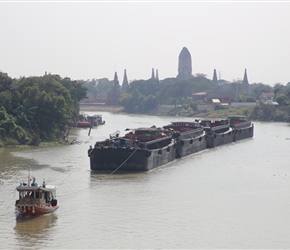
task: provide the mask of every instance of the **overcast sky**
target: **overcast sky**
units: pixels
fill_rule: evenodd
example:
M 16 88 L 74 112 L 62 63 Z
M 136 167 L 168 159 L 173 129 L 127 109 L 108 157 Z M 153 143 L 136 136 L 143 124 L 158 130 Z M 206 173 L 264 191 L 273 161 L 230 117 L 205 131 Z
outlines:
M 250 83 L 259 82 L 271 85 L 278 83 L 287 84 L 290 80 L 290 2 L 159 2 L 53 2 L 49 1 L 27 2 L 10 2 L 0 1 L 1 44 L 0 61 L 0 71 L 7 73 L 10 77 L 17 78 L 21 76 L 40 76 L 47 72 L 76 80 L 80 79 L 105 78 L 112 80 L 116 71 L 121 83 L 123 79 L 124 69 L 126 69 L 129 81 L 136 79 L 149 79 L 153 68 L 158 70 L 160 80 L 178 75 L 178 56 L 183 47 L 187 47 L 192 56 L 192 74 L 201 73 L 205 74 L 211 79 L 215 68 L 218 73 L 218 77 L 229 81 L 242 79 L 246 67 Z

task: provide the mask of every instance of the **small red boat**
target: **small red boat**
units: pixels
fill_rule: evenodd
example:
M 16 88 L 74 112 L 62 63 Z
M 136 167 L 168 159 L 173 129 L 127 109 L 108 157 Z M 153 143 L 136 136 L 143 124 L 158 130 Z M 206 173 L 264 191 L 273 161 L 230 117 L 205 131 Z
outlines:
M 38 185 L 35 181 L 34 177 L 28 176 L 28 183 L 22 182 L 16 189 L 19 193 L 19 198 L 20 199 L 16 200 L 15 206 L 17 211 L 20 215 L 41 215 L 53 212 L 59 207 L 59 203 L 56 199 L 56 191 L 57 187 L 54 185 L 46 185 L 44 181 L 43 181 L 42 185 Z

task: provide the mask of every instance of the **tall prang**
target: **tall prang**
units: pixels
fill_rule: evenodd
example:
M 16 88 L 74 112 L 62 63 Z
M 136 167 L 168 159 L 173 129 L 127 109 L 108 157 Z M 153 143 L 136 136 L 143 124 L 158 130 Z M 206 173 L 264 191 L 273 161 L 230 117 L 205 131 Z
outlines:
M 112 87 L 109 92 L 108 92 L 106 101 L 106 105 L 111 106 L 118 106 L 119 104 L 119 99 L 121 92 L 118 78 L 117 73 L 116 71 L 114 77 L 114 82 Z
M 214 69 L 213 78 L 212 80 L 213 84 L 217 85 L 218 83 L 218 81 L 216 69 Z
M 114 87 L 120 86 L 119 84 L 118 75 L 117 77 L 117 72 L 115 72 L 114 77 Z
M 158 69 L 156 69 L 156 77 L 155 77 L 158 82 L 159 80 L 159 76 Z
M 245 69 L 244 74 L 242 86 L 242 90 L 244 94 L 249 94 L 249 83 L 247 73 L 247 69 Z
M 152 70 L 151 79 L 155 79 L 154 67 L 153 69 L 152 67 Z
M 243 85 L 249 85 L 247 73 L 247 69 L 245 69 L 243 81 Z
M 157 68 L 155 72 L 153 67 L 152 69 L 151 78 L 149 79 L 153 80 L 157 80 L 155 81 L 159 82 L 159 79 L 158 70 Z
M 123 81 L 121 89 L 123 93 L 127 92 L 127 90 L 129 85 L 127 76 L 126 72 L 126 68 L 124 71 L 124 74 Z
M 192 66 L 191 55 L 187 48 L 185 47 L 184 46 L 179 55 L 178 72 L 177 78 L 183 80 L 184 80 L 188 79 L 192 77 Z

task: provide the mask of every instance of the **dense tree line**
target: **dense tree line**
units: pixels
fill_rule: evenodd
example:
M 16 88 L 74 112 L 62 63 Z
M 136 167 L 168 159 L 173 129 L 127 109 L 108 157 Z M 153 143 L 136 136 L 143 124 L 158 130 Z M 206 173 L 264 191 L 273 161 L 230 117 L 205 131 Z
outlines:
M 193 99 L 191 94 L 198 92 L 206 92 L 210 91 L 219 92 L 231 92 L 235 93 L 235 102 L 253 102 L 257 103 L 255 108 L 248 112 L 253 118 L 261 120 L 287 120 L 290 114 L 289 106 L 290 100 L 290 81 L 286 86 L 278 83 L 273 87 L 262 83 L 255 83 L 249 84 L 249 89 L 246 91 L 241 91 L 243 87 L 243 80 L 234 80 L 230 82 L 225 80 L 220 80 L 215 84 L 203 74 L 197 74 L 186 80 L 180 80 L 176 78 L 167 78 L 160 81 L 156 79 L 140 80 L 135 80 L 131 82 L 126 92 L 121 94 L 118 101 L 120 105 L 124 107 L 124 111 L 130 113 L 150 113 L 160 105 L 164 104 L 169 105 L 175 105 L 176 110 L 171 113 L 175 115 L 186 110 L 197 110 L 197 105 Z M 88 95 L 100 100 L 105 100 L 114 83 L 106 79 L 98 79 L 89 80 L 84 83 L 88 90 Z M 279 107 L 267 105 L 261 101 L 261 97 L 262 93 L 268 93 L 272 91 L 275 95 L 273 101 L 279 102 Z M 217 106 L 217 109 L 222 109 L 222 106 Z
M 105 102 L 108 94 L 112 87 L 113 87 L 114 83 L 107 78 L 103 78 L 99 79 L 95 79 L 81 80 L 79 81 L 82 82 L 83 86 L 86 87 L 87 91 L 87 98 L 98 102 Z M 85 101 L 87 100 L 82 100 Z
M 88 98 L 105 102 L 108 94 L 114 85 L 114 81 L 110 81 L 106 78 L 87 80 L 72 80 L 67 77 L 63 78 L 58 75 L 47 74 L 40 77 L 22 77 L 18 79 L 13 79 L 6 74 L 0 71 L 0 144 L 23 144 L 38 145 L 40 141 L 54 141 L 62 138 L 65 134 L 71 123 L 79 115 L 79 102 Z M 197 74 L 188 80 L 180 80 L 176 78 L 167 78 L 160 81 L 154 78 L 147 80 L 135 80 L 130 83 L 127 91 L 119 96 L 118 103 L 124 107 L 124 111 L 130 113 L 149 113 L 155 109 L 161 104 L 174 105 L 186 109 L 196 110 L 196 104 L 192 98 L 192 93 L 209 91 L 224 92 L 231 91 L 236 92 L 236 101 L 243 102 L 256 102 L 258 103 L 249 114 L 253 118 L 261 120 L 284 120 L 289 118 L 290 110 L 290 82 L 285 86 L 279 83 L 273 87 L 260 83 L 249 84 L 249 92 L 241 92 L 237 91 L 242 84 L 241 80 L 229 82 L 223 80 L 219 80 L 219 84 L 215 84 L 203 74 Z M 267 105 L 260 100 L 261 94 L 267 92 L 274 92 L 275 96 L 273 100 L 279 103 L 279 107 Z
M 174 105 L 192 105 L 192 101 L 191 96 L 194 91 L 200 91 L 206 88 L 210 89 L 214 89 L 217 87 L 210 84 L 211 81 L 207 79 L 203 76 L 199 76 L 195 77 L 192 77 L 192 79 L 186 80 L 179 80 L 175 78 L 167 78 L 161 81 L 156 79 L 142 80 L 136 80 L 131 82 L 128 89 L 126 93 L 122 94 L 120 98 L 120 103 L 124 108 L 124 112 L 135 113 L 148 113 L 157 108 L 157 106 L 161 104 Z
M 79 101 L 86 97 L 86 90 L 81 81 L 74 81 L 69 78 L 62 78 L 58 75 L 52 75 L 50 74 L 39 77 L 22 77 L 19 79 L 13 79 L 5 73 L 0 72 L 0 142 L 5 145 L 10 143 L 17 144 L 23 144 L 38 145 L 40 141 L 45 141 L 58 140 L 64 136 L 73 119 L 79 115 Z

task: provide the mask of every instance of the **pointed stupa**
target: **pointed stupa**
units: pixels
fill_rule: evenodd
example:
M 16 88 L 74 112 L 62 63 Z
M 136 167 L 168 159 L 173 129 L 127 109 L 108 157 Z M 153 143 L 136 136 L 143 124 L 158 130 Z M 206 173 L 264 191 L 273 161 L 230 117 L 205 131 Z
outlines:
M 247 69 L 245 69 L 244 76 L 242 84 L 240 88 L 240 93 L 243 94 L 248 95 L 250 93 L 250 89 L 247 73 Z
M 183 48 L 179 55 L 178 72 L 177 78 L 184 80 L 188 79 L 192 77 L 192 66 L 191 57 L 190 53 L 186 47 L 183 47 Z
M 115 72 L 114 79 L 114 86 L 119 86 L 119 82 L 117 74 L 117 72 Z
M 214 69 L 213 77 L 212 81 L 214 85 L 215 83 L 217 86 L 218 82 L 218 81 L 216 69 Z
M 156 80 L 158 80 L 159 82 L 159 78 L 158 69 L 156 69 Z
M 249 85 L 247 73 L 247 69 L 246 68 L 244 73 L 243 84 L 245 85 Z
M 155 79 L 154 67 L 153 69 L 152 67 L 152 70 L 151 79 Z
M 126 72 L 126 68 L 124 71 L 124 76 L 122 86 L 122 92 L 127 92 L 127 89 L 129 85 L 127 76 Z
M 115 72 L 114 79 L 114 83 L 112 87 L 107 94 L 106 103 L 106 105 L 111 106 L 115 106 L 119 105 L 120 89 L 119 81 L 118 79 L 117 72 Z

